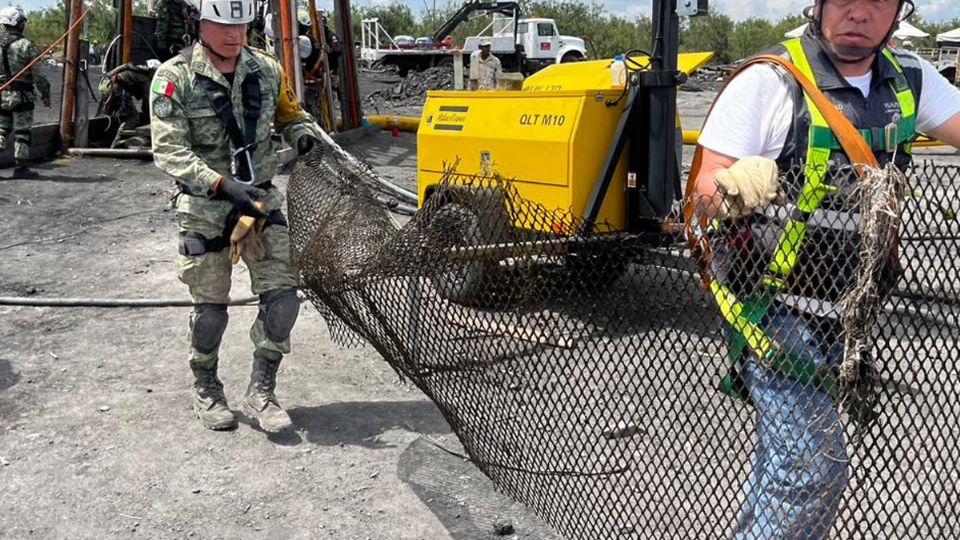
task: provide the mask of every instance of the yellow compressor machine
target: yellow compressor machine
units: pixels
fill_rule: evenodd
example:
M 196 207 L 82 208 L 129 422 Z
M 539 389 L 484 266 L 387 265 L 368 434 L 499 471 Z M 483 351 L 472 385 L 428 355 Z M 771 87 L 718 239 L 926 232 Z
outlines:
M 459 160 L 456 178 L 467 179 L 493 171 L 512 182 L 519 196 L 548 208 L 569 210 L 571 217 L 607 223 L 619 231 L 637 230 L 641 219 L 663 216 L 678 193 L 676 167 L 651 183 L 648 175 L 657 173 L 639 169 L 642 161 L 637 152 L 618 152 L 604 197 L 592 199 L 606 172 L 608 155 L 617 146 L 618 130 L 634 129 L 620 135 L 637 139 L 637 125 L 645 115 L 636 104 L 640 96 L 631 96 L 631 88 L 613 87 L 612 59 L 552 65 L 528 78 L 520 91 L 506 90 L 479 92 L 429 91 L 418 131 L 418 197 L 421 204 L 430 197 L 453 160 Z M 669 123 L 639 132 L 641 140 L 625 141 L 620 144 L 644 143 L 653 136 L 673 142 L 672 151 L 678 151 L 679 126 L 674 112 Z M 711 60 L 714 53 L 679 54 L 678 79 Z M 629 56 L 627 62 L 638 75 L 651 66 L 648 56 Z M 551 232 L 568 232 L 568 224 L 555 223 Z
M 681 197 L 679 154 L 682 144 L 675 94 L 689 73 L 710 59 L 713 53 L 678 55 L 679 17 L 706 13 L 706 0 L 653 0 L 653 41 L 650 51 L 628 50 L 619 61 L 603 60 L 553 65 L 526 79 L 521 90 L 475 92 L 429 91 L 418 129 L 418 202 L 422 206 L 431 199 L 436 230 L 449 230 L 444 223 L 457 223 L 444 255 L 464 261 L 433 281 L 440 296 L 462 304 L 486 304 L 492 266 L 524 254 L 529 245 L 556 245 L 568 268 L 598 261 L 587 246 L 610 239 L 619 241 L 624 235 L 645 245 L 662 246 L 678 240 L 664 221 Z M 531 212 L 511 212 L 528 201 L 549 210 L 547 219 L 530 219 Z M 493 173 L 510 182 L 510 190 L 487 189 L 483 182 Z M 601 266 L 612 270 L 591 283 L 600 286 L 620 276 L 620 263 Z M 605 224 L 617 234 L 594 236 Z M 455 175 L 447 172 L 456 163 Z

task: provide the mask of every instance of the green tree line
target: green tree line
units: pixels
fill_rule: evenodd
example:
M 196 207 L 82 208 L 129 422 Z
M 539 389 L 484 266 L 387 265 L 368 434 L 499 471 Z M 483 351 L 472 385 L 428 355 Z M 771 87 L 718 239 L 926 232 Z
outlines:
M 27 12 L 28 21 L 25 32 L 25 36 L 31 39 L 43 50 L 61 36 L 67 27 L 67 0 L 58 0 L 55 6 Z M 114 6 L 115 2 L 103 1 L 96 3 L 81 23 L 82 38 L 91 41 L 95 40 L 101 43 L 108 42 L 117 35 L 116 24 L 118 8 Z M 147 15 L 148 11 L 146 2 L 142 0 L 135 0 L 134 5 L 134 15 Z M 62 46 L 52 53 L 59 55 L 64 50 Z
M 635 48 L 649 49 L 651 42 L 652 24 L 649 13 L 630 18 L 608 12 L 602 3 L 579 0 L 546 1 L 542 0 L 520 0 L 522 16 L 536 16 L 554 18 L 562 34 L 589 38 L 588 49 L 592 57 L 611 57 L 616 53 Z M 782 41 L 785 33 L 803 24 L 805 20 L 799 13 L 774 21 L 758 18 L 737 21 L 712 9 L 707 15 L 691 18 L 682 23 L 680 41 L 682 51 L 713 51 L 717 53 L 714 63 L 730 63 L 757 53 Z M 393 35 L 429 36 L 463 4 L 459 2 L 449 2 L 443 6 L 425 10 L 419 15 L 414 13 L 408 5 L 399 3 L 371 6 L 354 6 L 352 13 L 357 39 L 360 35 L 360 20 L 366 18 L 379 18 L 382 26 Z M 960 18 L 939 23 L 924 21 L 920 12 L 910 18 L 911 24 L 929 33 L 930 37 L 910 40 L 915 48 L 931 48 L 936 46 L 935 39 L 936 34 L 960 27 Z M 453 35 L 457 43 L 462 43 L 465 37 L 475 34 L 489 22 L 489 18 L 480 18 L 461 25 Z
M 609 13 L 601 2 L 581 0 L 519 0 L 522 16 L 536 16 L 553 18 L 562 34 L 588 38 L 588 50 L 591 57 L 609 58 L 617 53 L 636 48 L 648 49 L 651 43 L 652 23 L 648 13 L 630 17 Z M 707 15 L 684 20 L 681 29 L 680 42 L 682 51 L 713 51 L 717 53 L 714 63 L 730 63 L 761 51 L 783 40 L 784 33 L 804 23 L 805 19 L 798 14 L 785 17 L 775 21 L 757 18 L 735 21 L 728 16 L 713 10 Z M 415 14 L 408 5 L 395 2 L 385 5 L 365 6 L 353 5 L 354 39 L 360 40 L 360 21 L 365 18 L 379 18 L 382 26 L 392 35 L 430 36 L 463 5 L 461 1 L 451 1 Z M 28 13 L 27 36 L 44 48 L 60 36 L 66 26 L 67 0 L 58 0 L 55 6 Z M 107 42 L 116 35 L 117 0 L 97 2 L 85 20 L 83 35 L 84 39 Z M 937 34 L 960 26 L 960 18 L 940 23 L 926 22 L 918 12 L 909 22 L 929 33 L 930 37 L 911 40 L 915 48 L 933 48 Z M 462 43 L 467 36 L 476 35 L 490 22 L 490 17 L 477 17 L 460 25 L 452 35 L 457 43 Z M 146 1 L 136 0 L 134 10 L 137 15 L 147 15 Z

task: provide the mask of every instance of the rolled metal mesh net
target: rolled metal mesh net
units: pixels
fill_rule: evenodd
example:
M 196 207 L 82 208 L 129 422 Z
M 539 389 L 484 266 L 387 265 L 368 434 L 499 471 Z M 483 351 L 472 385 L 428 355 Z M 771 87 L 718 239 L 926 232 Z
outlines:
M 368 343 L 436 403 L 472 461 L 505 493 L 525 504 L 567 538 L 770 538 L 788 535 L 847 538 L 946 538 L 960 530 L 957 456 L 960 449 L 960 388 L 956 366 L 958 298 L 958 168 L 923 164 L 902 175 L 874 170 L 860 179 L 850 170 L 828 174 L 829 192 L 813 213 L 797 212 L 805 177 L 802 165 L 783 173 L 779 201 L 742 220 L 694 214 L 702 257 L 693 257 L 677 220 L 668 219 L 662 231 L 629 235 L 602 225 L 586 227 L 568 212 L 548 209 L 521 198 L 510 182 L 496 176 L 464 177 L 451 168 L 416 215 L 400 226 L 384 210 L 389 197 L 368 174 L 321 148 L 297 163 L 288 188 L 291 231 L 301 284 L 340 344 Z M 790 272 L 772 271 L 793 218 L 806 224 Z M 769 342 L 766 350 L 747 337 L 746 320 Z M 703 274 L 715 285 L 702 288 Z

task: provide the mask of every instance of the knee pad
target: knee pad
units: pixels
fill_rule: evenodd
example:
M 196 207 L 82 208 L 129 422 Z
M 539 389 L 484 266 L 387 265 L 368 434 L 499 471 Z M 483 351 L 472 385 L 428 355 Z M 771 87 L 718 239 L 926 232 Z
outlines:
M 228 322 L 227 304 L 199 304 L 194 306 L 193 316 L 191 322 L 192 328 L 192 346 L 202 354 L 209 354 L 217 350 Z
M 300 303 L 295 289 L 278 289 L 280 290 L 269 291 L 260 295 L 260 310 L 258 316 L 263 323 L 267 338 L 274 342 L 280 343 L 287 340 L 298 317 Z

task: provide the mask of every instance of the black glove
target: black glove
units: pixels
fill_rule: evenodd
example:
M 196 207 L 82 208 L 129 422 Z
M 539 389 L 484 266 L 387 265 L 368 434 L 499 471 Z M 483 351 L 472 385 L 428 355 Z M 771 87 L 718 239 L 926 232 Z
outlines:
M 266 191 L 251 185 L 247 185 L 231 179 L 223 178 L 218 187 L 216 193 L 229 201 L 240 210 L 241 214 L 259 218 L 266 218 L 266 214 L 256 207 L 255 201 L 262 199 L 267 195 Z
M 309 152 L 313 147 L 315 143 L 315 139 L 311 136 L 305 135 L 299 138 L 297 142 L 297 146 L 298 156 L 302 156 Z

